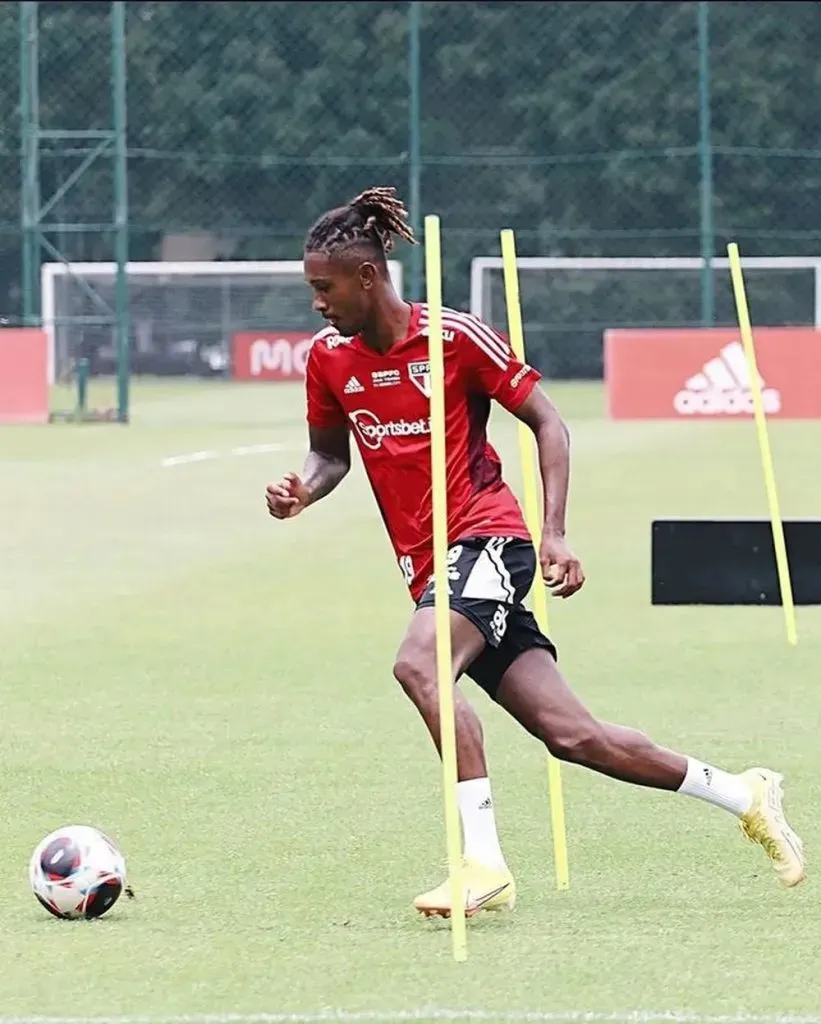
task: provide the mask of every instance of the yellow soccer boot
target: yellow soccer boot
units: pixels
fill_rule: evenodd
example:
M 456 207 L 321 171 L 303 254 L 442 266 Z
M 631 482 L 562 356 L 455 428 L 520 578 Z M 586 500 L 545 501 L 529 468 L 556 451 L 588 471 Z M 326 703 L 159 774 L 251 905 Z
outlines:
M 465 917 L 471 917 L 482 911 L 491 911 L 514 908 L 516 892 L 513 876 L 507 868 L 492 868 L 481 864 L 467 857 L 462 864 L 462 882 L 465 893 Z M 437 887 L 417 897 L 414 901 L 414 908 L 425 916 L 449 918 L 452 910 L 450 881 L 448 879 Z
M 762 768 L 752 768 L 739 775 L 750 786 L 753 797 L 752 807 L 740 818 L 740 828 L 749 840 L 762 846 L 769 857 L 782 884 L 787 887 L 795 887 L 806 878 L 803 843 L 786 821 L 782 805 L 783 795 L 781 774 Z

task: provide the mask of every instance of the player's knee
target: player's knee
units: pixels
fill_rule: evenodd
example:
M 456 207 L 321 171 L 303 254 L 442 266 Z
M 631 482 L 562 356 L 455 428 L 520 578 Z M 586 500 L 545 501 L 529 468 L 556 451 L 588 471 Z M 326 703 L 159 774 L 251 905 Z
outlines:
M 563 723 L 557 726 L 555 722 L 545 721 L 540 724 L 540 737 L 552 755 L 562 761 L 583 765 L 596 764 L 602 751 L 606 736 L 600 724 L 591 718 Z
M 432 659 L 423 652 L 411 649 L 403 649 L 398 654 L 393 669 L 394 676 L 410 699 L 418 705 L 436 696 L 437 685 L 435 665 Z

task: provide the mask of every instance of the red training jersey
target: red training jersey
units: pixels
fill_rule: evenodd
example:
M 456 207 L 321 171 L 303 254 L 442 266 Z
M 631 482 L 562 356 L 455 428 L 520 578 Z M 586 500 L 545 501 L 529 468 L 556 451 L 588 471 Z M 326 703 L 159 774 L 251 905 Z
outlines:
M 352 430 L 400 568 L 414 600 L 419 600 L 433 572 L 430 417 L 430 367 L 428 353 L 428 312 L 426 304 L 413 304 L 407 335 L 382 354 L 367 347 L 359 336 L 344 338 L 331 326 L 315 335 L 306 365 L 307 423 L 318 428 L 346 427 Z M 540 378 L 538 371 L 516 359 L 506 339 L 473 315 L 447 309 L 443 311 L 448 528 L 449 544 L 471 537 L 503 536 L 530 539 L 519 504 L 502 477 L 502 464 L 486 435 L 491 397 L 512 413 L 524 402 Z

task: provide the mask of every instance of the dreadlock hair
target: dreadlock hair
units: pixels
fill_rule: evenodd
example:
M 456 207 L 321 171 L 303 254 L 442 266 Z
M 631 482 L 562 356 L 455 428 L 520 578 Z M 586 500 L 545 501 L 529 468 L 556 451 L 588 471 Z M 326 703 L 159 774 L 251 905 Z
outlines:
M 326 212 L 313 226 L 306 239 L 305 248 L 307 252 L 320 252 L 328 256 L 336 256 L 348 249 L 363 244 L 375 250 L 381 262 L 385 262 L 385 255 L 392 250 L 394 235 L 413 245 L 418 244 L 408 220 L 407 210 L 393 187 L 372 187 L 364 191 L 343 206 Z

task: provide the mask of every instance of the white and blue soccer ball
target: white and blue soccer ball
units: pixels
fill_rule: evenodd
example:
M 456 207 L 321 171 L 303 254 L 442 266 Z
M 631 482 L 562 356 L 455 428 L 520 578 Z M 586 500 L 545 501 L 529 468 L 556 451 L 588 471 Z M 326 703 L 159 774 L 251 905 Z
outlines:
M 100 917 L 114 905 L 124 891 L 131 895 L 127 886 L 125 859 L 116 844 L 102 832 L 90 826 L 70 825 L 58 829 L 44 837 L 35 848 L 29 861 L 29 879 L 35 897 L 48 912 L 61 919 L 91 919 Z

